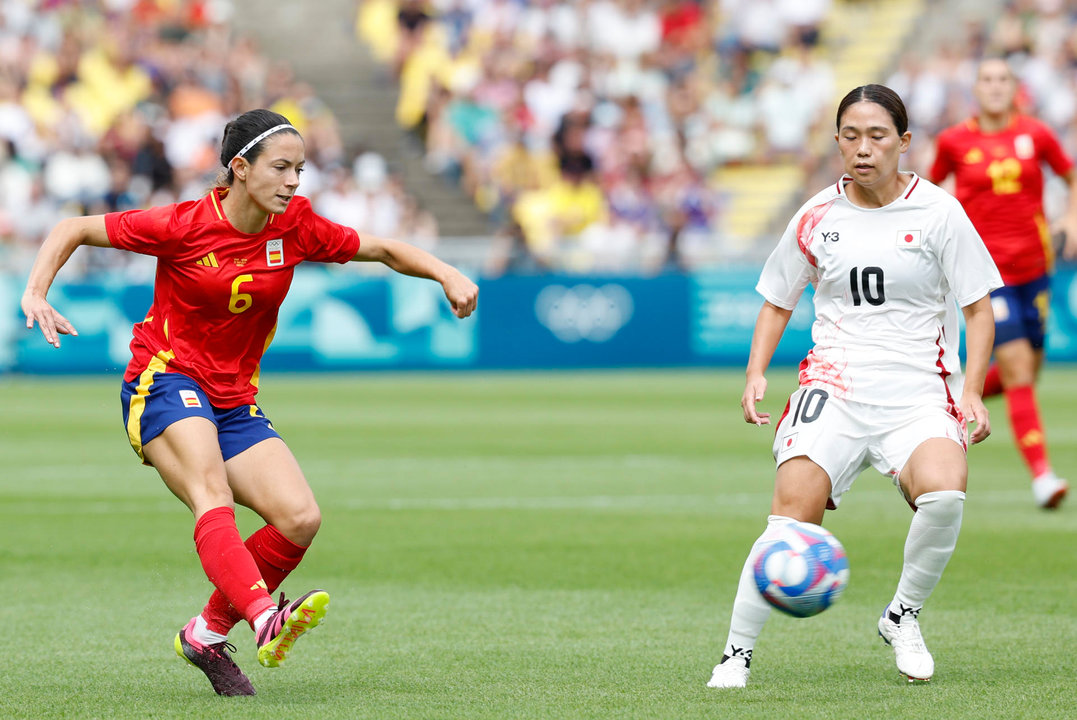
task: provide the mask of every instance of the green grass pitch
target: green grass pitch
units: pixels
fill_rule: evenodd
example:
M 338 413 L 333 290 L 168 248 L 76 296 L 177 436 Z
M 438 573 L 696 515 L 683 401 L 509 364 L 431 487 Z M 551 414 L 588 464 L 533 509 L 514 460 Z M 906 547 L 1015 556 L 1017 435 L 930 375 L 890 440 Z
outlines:
M 807 621 L 774 615 L 757 646 L 751 685 L 743 691 L 710 691 L 704 686 L 721 652 L 739 569 L 767 514 L 773 475 L 769 429 L 744 425 L 739 408 L 741 373 L 700 371 L 521 374 L 266 376 L 260 401 L 299 459 L 324 511 L 323 529 L 304 563 L 284 586 L 291 596 L 321 586 L 333 596 L 326 625 L 302 640 L 284 667 L 271 671 L 257 665 L 250 629 L 233 632 L 238 660 L 259 691 L 254 698 L 218 698 L 200 673 L 175 657 L 172 636 L 201 606 L 210 591 L 194 552 L 190 514 L 129 450 L 120 422 L 118 379 L 0 378 L 0 627 L 0 718 L 889 718 L 1067 718 L 1077 709 L 1077 496 L 1055 514 L 1036 510 L 999 400 L 990 401 L 995 435 L 970 452 L 971 478 L 963 531 L 956 554 L 921 619 L 938 670 L 931 685 L 906 686 L 874 626 L 896 583 L 910 511 L 886 479 L 868 470 L 825 523 L 845 544 L 851 561 L 851 585 L 835 608 Z M 1049 368 L 1040 387 L 1050 446 L 1059 473 L 1077 478 L 1077 369 Z M 793 381 L 792 370 L 774 369 L 765 408 L 778 416 Z M 238 516 L 245 534 L 258 527 L 251 512 Z

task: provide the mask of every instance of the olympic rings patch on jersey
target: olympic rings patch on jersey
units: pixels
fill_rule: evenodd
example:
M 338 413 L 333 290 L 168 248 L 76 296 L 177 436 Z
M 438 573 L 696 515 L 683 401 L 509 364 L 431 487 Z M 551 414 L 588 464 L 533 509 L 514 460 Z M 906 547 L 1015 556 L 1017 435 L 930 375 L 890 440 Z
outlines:
M 283 239 L 278 238 L 266 241 L 266 252 L 267 266 L 271 267 L 284 265 Z

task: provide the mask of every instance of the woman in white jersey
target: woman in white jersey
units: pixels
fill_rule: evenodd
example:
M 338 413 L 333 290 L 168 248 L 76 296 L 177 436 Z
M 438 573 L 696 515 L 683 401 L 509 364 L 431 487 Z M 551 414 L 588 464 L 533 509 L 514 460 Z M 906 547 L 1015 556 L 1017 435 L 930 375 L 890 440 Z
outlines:
M 989 292 L 1003 285 L 994 263 L 958 201 L 928 181 L 897 168 L 910 143 L 907 114 L 901 99 L 887 87 L 871 84 L 851 91 L 838 105 L 836 139 L 846 175 L 808 201 L 794 217 L 764 267 L 757 288 L 765 300 L 756 322 L 741 405 L 746 422 L 766 426 L 771 417 L 757 408 L 768 386 L 764 375 L 793 310 L 809 282 L 815 287 L 814 346 L 800 368 L 798 386 L 779 421 L 773 447 L 777 470 L 769 524 L 752 552 L 783 524 L 796 520 L 821 524 L 825 508 L 834 510 L 859 473 L 870 465 L 891 478 L 915 511 L 905 546 L 904 562 L 896 592 L 877 623 L 880 636 L 894 648 L 898 671 L 911 680 L 930 680 L 935 664 L 922 639 L 917 617 L 952 555 L 960 528 L 967 478 L 966 445 L 984 440 L 991 430 L 981 394 L 992 346 L 994 327 Z M 742 687 L 747 683 L 753 648 L 771 609 L 755 587 L 750 563 L 746 563 L 740 578 L 724 655 L 707 686 L 719 688 Z M 967 359 L 962 384 L 957 306 L 965 314 Z

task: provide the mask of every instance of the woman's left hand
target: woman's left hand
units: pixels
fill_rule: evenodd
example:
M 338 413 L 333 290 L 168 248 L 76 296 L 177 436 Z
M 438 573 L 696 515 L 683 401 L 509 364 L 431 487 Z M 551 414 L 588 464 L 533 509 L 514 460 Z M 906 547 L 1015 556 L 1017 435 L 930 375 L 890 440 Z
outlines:
M 970 433 L 970 443 L 975 444 L 981 442 L 989 436 L 991 431 L 988 411 L 979 395 L 971 394 L 964 394 L 961 399 L 960 407 L 967 424 L 975 424 Z

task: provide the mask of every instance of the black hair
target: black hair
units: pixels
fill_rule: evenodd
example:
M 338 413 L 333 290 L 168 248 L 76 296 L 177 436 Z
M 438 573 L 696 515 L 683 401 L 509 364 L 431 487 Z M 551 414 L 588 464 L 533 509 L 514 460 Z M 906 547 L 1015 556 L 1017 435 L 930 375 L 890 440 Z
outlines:
M 586 175 L 592 172 L 594 168 L 594 163 L 591 157 L 585 152 L 570 152 L 561 156 L 559 160 L 559 168 L 562 173 L 577 176 L 581 176 Z
M 841 118 L 851 105 L 861 101 L 876 103 L 888 111 L 896 127 L 898 135 L 903 135 L 908 130 L 909 122 L 907 111 L 904 104 L 898 94 L 888 87 L 877 84 L 869 84 L 852 89 L 840 102 L 837 110 L 836 119 L 837 132 L 841 131 Z
M 216 181 L 218 186 L 229 187 L 233 184 L 235 177 L 230 165 L 231 160 L 251 141 L 266 131 L 278 125 L 289 125 L 277 132 L 289 132 L 301 137 L 299 132 L 293 127 L 288 119 L 282 115 L 266 109 L 256 109 L 244 113 L 226 124 L 221 145 L 220 162 L 225 169 Z M 264 149 L 265 142 L 273 135 L 264 138 L 246 151 L 243 155 L 250 163 L 254 162 Z

